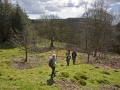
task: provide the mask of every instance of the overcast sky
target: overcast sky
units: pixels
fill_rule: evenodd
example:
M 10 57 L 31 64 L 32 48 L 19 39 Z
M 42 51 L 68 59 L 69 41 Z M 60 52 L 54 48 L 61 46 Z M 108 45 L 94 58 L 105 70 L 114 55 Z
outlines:
M 77 17 L 83 14 L 86 9 L 85 8 L 85 3 L 87 3 L 87 8 L 90 8 L 91 7 L 91 3 L 95 1 L 93 0 L 11 0 L 12 3 L 14 3 L 18 2 L 22 9 L 26 11 L 26 12 L 29 17 L 29 18 L 34 19 L 40 18 L 40 15 L 43 14 L 53 14 L 57 15 L 61 18 L 68 18 Z M 120 10 L 119 7 L 120 9 L 120 0 L 110 0 L 110 5 L 111 5 L 109 9 L 111 11 L 112 9 L 112 11 L 116 10 Z

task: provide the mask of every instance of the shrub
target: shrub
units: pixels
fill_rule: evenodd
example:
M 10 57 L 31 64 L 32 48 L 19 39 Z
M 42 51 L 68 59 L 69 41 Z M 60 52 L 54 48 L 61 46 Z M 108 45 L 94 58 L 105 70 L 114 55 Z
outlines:
M 81 79 L 87 80 L 89 78 L 87 76 L 83 75 L 79 76 L 81 77 Z
M 95 68 L 99 68 L 97 65 Z
M 120 72 L 118 70 L 114 70 L 114 72 Z
M 68 80 L 66 79 L 68 78 L 62 77 L 60 78 L 64 81 Z
M 95 80 L 91 79 L 90 81 L 91 83 L 95 83 Z
M 107 71 L 102 71 L 103 74 L 109 75 L 111 74 Z
M 78 79 L 79 81 L 80 77 L 76 75 L 74 77 L 77 81 Z
M 75 82 L 76 81 L 75 78 L 70 78 L 71 83 L 72 82 Z
M 119 84 L 115 84 L 116 87 L 120 88 L 120 85 Z
M 39 71 L 39 74 L 43 73 L 43 71 Z
M 9 80 L 18 80 L 22 78 L 19 76 L 8 76 L 9 78 Z
M 79 83 L 84 86 L 86 86 L 86 84 L 85 80 L 81 79 L 77 81 L 79 82 L 77 83 Z
M 61 72 L 61 74 L 62 76 L 67 78 L 68 76 L 69 78 L 69 73 L 67 72 Z
M 104 79 L 95 80 L 99 83 L 102 84 L 108 84 L 109 82 L 109 81 Z
M 11 77 L 10 76 L 9 80 L 13 80 L 15 78 Z
M 77 81 L 78 80 L 82 79 L 87 80 L 89 78 L 85 75 L 80 73 L 76 73 L 74 77 Z
M 59 65 L 62 67 L 65 65 L 61 64 Z

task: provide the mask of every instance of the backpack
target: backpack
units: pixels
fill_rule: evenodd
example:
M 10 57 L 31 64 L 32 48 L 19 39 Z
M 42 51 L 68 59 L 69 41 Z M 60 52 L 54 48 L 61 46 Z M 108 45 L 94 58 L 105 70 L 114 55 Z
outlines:
M 68 54 L 67 59 L 71 59 L 71 56 L 69 55 Z
M 53 59 L 50 59 L 49 62 L 49 67 L 52 67 L 53 65 Z

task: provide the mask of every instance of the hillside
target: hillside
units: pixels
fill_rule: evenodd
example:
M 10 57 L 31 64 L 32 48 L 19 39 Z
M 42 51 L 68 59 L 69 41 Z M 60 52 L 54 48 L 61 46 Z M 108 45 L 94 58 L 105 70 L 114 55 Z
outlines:
M 65 49 L 57 50 L 55 49 L 43 52 L 42 53 L 38 52 L 33 52 L 28 54 L 28 62 L 24 63 L 23 60 L 24 56 L 24 52 L 22 49 L 18 48 L 1 48 L 0 51 L 0 90 L 119 90 L 120 88 L 120 78 L 119 55 L 110 54 L 109 60 L 107 61 L 106 62 L 107 59 L 94 62 L 93 63 L 94 58 L 92 57 L 90 58 L 91 62 L 89 63 L 87 63 L 86 58 L 86 54 L 84 53 L 77 52 L 78 56 L 77 57 L 76 65 L 73 65 L 71 60 L 70 65 L 71 66 L 66 66 L 65 55 L 66 51 Z M 57 76 L 52 79 L 50 79 L 51 69 L 48 65 L 48 61 L 50 57 L 53 53 L 57 54 L 56 74 L 56 75 Z

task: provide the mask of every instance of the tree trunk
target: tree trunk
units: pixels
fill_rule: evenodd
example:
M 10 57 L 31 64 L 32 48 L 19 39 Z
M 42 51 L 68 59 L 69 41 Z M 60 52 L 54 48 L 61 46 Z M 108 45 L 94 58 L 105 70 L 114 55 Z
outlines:
M 26 57 L 25 58 L 25 62 L 27 62 L 27 47 L 25 47 L 25 51 Z
M 95 48 L 94 55 L 92 56 L 96 57 L 97 55 L 97 50 Z
M 89 64 L 90 53 L 88 53 L 88 62 Z
M 53 46 L 54 42 L 54 37 L 51 37 L 51 42 L 50 47 L 54 47 L 54 44 Z

